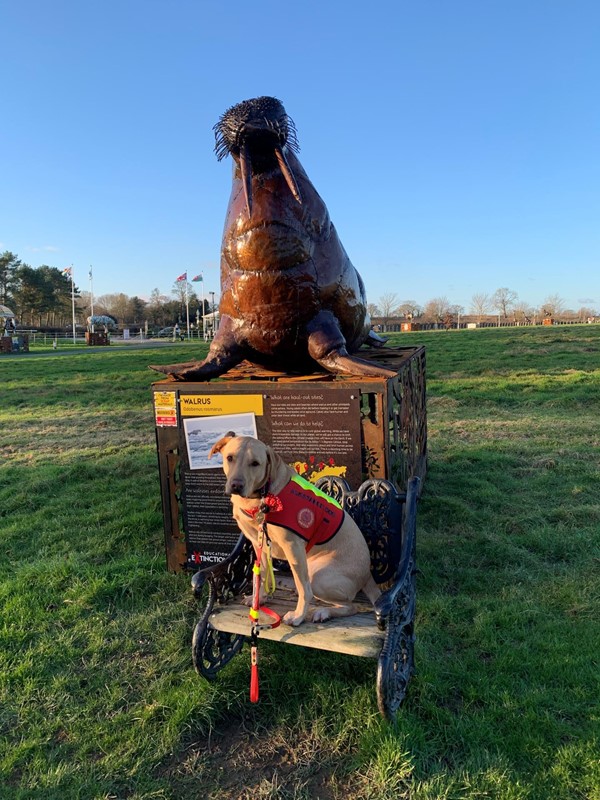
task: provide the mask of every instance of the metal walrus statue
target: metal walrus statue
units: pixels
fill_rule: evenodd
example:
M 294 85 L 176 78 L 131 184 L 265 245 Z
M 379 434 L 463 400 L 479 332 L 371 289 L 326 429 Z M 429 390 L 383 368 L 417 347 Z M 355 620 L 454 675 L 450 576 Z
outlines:
M 226 111 L 215 126 L 216 152 L 219 161 L 230 153 L 234 160 L 233 186 L 226 217 L 222 243 L 220 325 L 204 361 L 151 367 L 180 380 L 206 380 L 219 376 L 245 359 L 264 367 L 294 372 L 314 371 L 317 364 L 331 373 L 388 377 L 395 372 L 352 355 L 366 342 L 380 347 L 385 341 L 371 333 L 364 285 L 340 241 L 324 203 L 295 155 L 298 150 L 295 126 L 279 100 L 265 96 L 241 102 Z

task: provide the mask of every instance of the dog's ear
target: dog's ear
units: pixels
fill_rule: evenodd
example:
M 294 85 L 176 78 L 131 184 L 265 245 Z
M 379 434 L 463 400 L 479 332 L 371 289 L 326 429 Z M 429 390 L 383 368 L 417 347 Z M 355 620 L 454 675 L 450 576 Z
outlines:
M 266 471 L 265 480 L 266 478 L 266 485 L 270 482 L 273 471 L 273 460 L 274 452 L 270 446 L 266 446 L 266 456 L 267 460 Z
M 282 464 L 286 464 L 285 463 L 279 454 L 270 446 L 266 446 L 267 462 L 267 480 L 270 481 L 276 475 Z
M 213 445 L 208 455 L 208 460 L 216 453 L 220 453 L 223 448 L 230 440 L 236 436 L 235 432 L 229 431 Z

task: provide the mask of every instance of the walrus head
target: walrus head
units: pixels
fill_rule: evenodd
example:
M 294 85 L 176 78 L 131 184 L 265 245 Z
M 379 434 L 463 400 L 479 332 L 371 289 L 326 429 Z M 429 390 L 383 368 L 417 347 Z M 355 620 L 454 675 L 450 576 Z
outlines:
M 240 166 L 249 217 L 252 211 L 252 175 L 273 170 L 278 166 L 285 178 L 287 184 L 295 199 L 302 203 L 297 183 L 285 155 L 286 147 L 295 152 L 299 149 L 294 122 L 286 112 L 282 103 L 274 97 L 264 96 L 240 102 L 227 110 L 214 127 L 216 144 L 215 149 L 218 160 L 222 160 L 227 154 L 231 154 Z

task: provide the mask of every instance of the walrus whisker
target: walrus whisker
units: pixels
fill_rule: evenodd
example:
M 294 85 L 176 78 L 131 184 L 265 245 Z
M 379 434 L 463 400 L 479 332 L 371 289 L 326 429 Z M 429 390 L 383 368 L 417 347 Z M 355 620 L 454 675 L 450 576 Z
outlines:
M 240 149 L 240 162 L 242 181 L 248 214 L 251 218 L 252 210 L 252 179 L 251 162 L 249 157 L 247 145 L 243 143 Z
M 218 161 L 220 161 L 228 155 L 229 155 L 230 151 L 228 144 L 222 132 L 220 124 L 216 124 L 213 129 L 215 134 L 215 146 L 214 150 Z
M 299 204 L 302 204 L 302 201 L 298 186 L 292 171 L 289 166 L 282 149 L 278 144 L 274 148 L 276 157 L 287 184 L 292 194 Z
M 286 114 L 285 141 L 281 144 L 286 144 L 289 149 L 296 153 L 298 153 L 300 149 L 297 136 L 297 132 L 294 121 L 290 116 Z

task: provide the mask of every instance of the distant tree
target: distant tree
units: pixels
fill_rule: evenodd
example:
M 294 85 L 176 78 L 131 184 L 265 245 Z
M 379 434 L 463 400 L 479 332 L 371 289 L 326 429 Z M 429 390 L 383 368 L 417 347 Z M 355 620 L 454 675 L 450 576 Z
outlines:
M 46 311 L 50 312 L 51 320 L 47 312 L 46 324 L 63 325 L 67 320 L 72 321 L 72 293 L 76 302 L 76 316 L 80 293 L 78 288 L 75 284 L 72 291 L 70 276 L 65 275 L 59 268 L 42 265 L 38 269 L 45 283 L 47 292 L 51 299 Z
M 147 304 L 147 302 L 136 296 L 130 298 L 127 316 L 128 321 L 134 324 L 140 324 L 144 321 L 145 315 L 145 311 Z
M 408 319 L 415 319 L 423 315 L 423 309 L 415 300 L 405 300 L 398 305 L 397 312 L 402 316 Z
M 530 305 L 523 301 L 515 303 L 512 310 L 514 321 L 521 324 L 529 324 L 535 320 L 536 313 L 534 308 Z
M 379 316 L 380 315 L 380 311 L 378 306 L 374 303 L 368 303 L 367 306 L 367 311 L 371 317 Z
M 380 316 L 382 317 L 383 323 L 383 329 L 386 331 L 390 318 L 396 315 L 396 309 L 398 301 L 397 293 L 389 292 L 383 294 L 379 299 Z
M 24 324 L 42 325 L 45 318 L 46 324 L 62 324 L 71 319 L 71 283 L 70 278 L 64 275 L 61 270 L 45 265 L 35 269 L 28 265 L 22 263 L 15 271 L 12 292 L 12 300 L 15 307 L 15 312 Z M 77 287 L 74 287 L 75 297 L 79 295 Z
M 491 298 L 491 306 L 506 319 L 508 316 L 518 297 L 517 293 L 509 288 L 504 287 L 496 290 Z
M 21 262 L 16 255 L 9 251 L 4 251 L 0 256 L 0 304 L 9 304 L 12 298 L 12 290 L 16 281 L 16 270 L 21 266 Z
M 452 304 L 449 309 L 451 315 L 456 318 L 456 323 L 458 328 L 460 325 L 460 321 L 461 315 L 464 315 L 465 308 L 459 304 Z
M 190 297 L 193 291 L 193 287 L 191 283 L 187 281 L 183 280 L 181 281 L 176 281 L 173 285 L 171 292 L 172 295 L 178 299 L 181 304 L 185 304 L 186 290 L 188 298 Z
M 382 316 L 392 316 L 392 314 L 397 305 L 398 301 L 397 294 L 393 292 L 387 292 L 382 295 L 379 299 L 379 306 Z
M 192 314 L 191 309 L 201 304 L 200 303 L 196 295 L 194 288 L 190 282 L 183 280 L 185 281 L 177 281 L 173 284 L 172 291 L 172 295 L 176 297 L 179 306 L 178 317 L 179 321 L 183 322 L 186 318 L 186 297 L 190 310 L 190 315 Z
M 423 316 L 432 321 L 439 323 L 443 323 L 451 312 L 451 305 L 447 297 L 443 296 L 434 298 L 426 303 L 424 309 Z
M 114 317 L 121 324 L 127 321 L 127 316 L 130 299 L 125 293 L 113 293 L 100 296 L 95 302 L 95 313 L 100 313 L 104 312 Z M 96 304 L 99 308 L 96 309 Z
M 544 316 L 549 317 L 558 317 L 563 311 L 565 307 L 565 300 L 555 293 L 545 298 L 542 304 L 542 308 Z
M 86 318 L 91 315 L 91 304 L 92 296 L 89 291 L 81 291 L 78 306 L 82 315 Z M 94 297 L 94 312 L 96 315 L 96 300 Z
M 596 310 L 590 306 L 581 306 L 576 313 L 577 317 L 581 322 L 585 322 L 589 319 L 594 319 L 597 315 Z
M 12 293 L 13 309 L 22 322 L 33 324 L 33 320 L 42 312 L 47 309 L 52 299 L 41 273 L 27 264 L 21 264 L 15 271 Z
M 169 317 L 166 310 L 166 306 L 170 301 L 168 297 L 160 294 L 160 290 L 158 288 L 154 288 L 151 293 L 150 298 L 146 309 L 149 321 L 153 325 L 163 327 L 168 323 Z
M 493 306 L 490 296 L 486 293 L 477 293 L 472 296 L 470 309 L 473 314 L 477 316 L 477 321 L 481 322 L 483 316 L 489 312 Z

